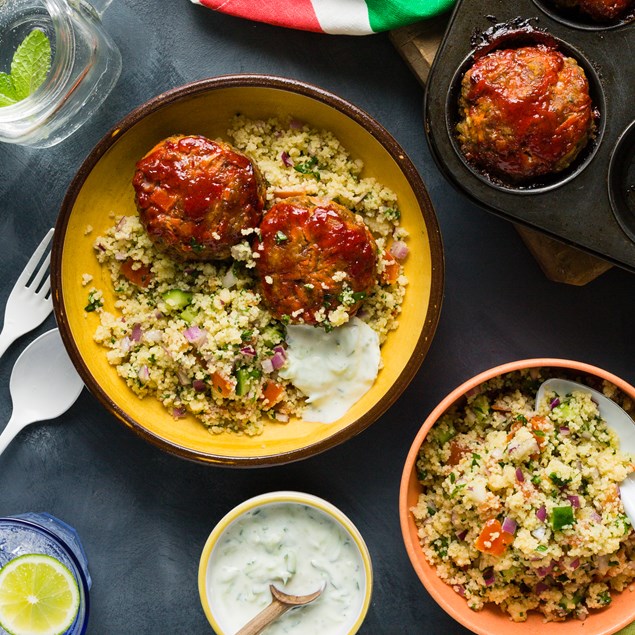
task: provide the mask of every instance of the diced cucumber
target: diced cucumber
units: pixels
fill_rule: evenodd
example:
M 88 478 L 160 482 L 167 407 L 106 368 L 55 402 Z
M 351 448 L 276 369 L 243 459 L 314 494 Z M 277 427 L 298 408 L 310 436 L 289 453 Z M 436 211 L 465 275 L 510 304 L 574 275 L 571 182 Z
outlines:
M 187 306 L 179 315 L 188 325 L 195 321 L 198 316 L 198 312 L 194 310 L 192 306 Z
M 235 391 L 237 396 L 243 396 L 249 391 L 250 374 L 248 368 L 240 368 L 236 370 L 235 374 L 237 381 Z
M 193 294 L 190 292 L 183 291 L 179 289 L 171 289 L 164 293 L 162 297 L 167 306 L 171 309 L 176 310 L 180 310 L 184 309 L 191 303 Z

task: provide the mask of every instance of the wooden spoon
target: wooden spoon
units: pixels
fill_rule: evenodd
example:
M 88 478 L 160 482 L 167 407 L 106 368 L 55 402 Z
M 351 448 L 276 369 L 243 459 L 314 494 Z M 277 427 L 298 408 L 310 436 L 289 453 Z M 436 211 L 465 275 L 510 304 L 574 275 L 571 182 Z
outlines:
M 324 586 L 315 592 L 307 595 L 291 595 L 284 593 L 271 584 L 269 587 L 272 595 L 272 602 L 237 632 L 236 635 L 256 635 L 262 632 L 264 628 L 291 608 L 306 605 L 312 602 L 322 594 Z

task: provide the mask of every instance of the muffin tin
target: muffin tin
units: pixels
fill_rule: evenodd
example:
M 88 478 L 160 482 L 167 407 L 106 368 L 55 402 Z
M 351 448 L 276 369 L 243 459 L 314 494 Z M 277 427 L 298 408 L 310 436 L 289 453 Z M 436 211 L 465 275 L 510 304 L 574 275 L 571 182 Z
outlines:
M 630 54 L 635 36 L 635 21 L 630 16 L 618 22 L 593 24 L 569 11 L 560 11 L 547 0 L 519 0 L 514 3 L 504 3 L 499 0 L 486 0 L 476 3 L 458 0 L 429 76 L 424 103 L 425 129 L 434 157 L 442 171 L 456 187 L 485 209 L 520 224 L 536 229 L 635 273 L 635 102 L 635 75 Z M 457 142 L 455 130 L 461 79 L 474 60 L 474 56 L 499 48 L 508 48 L 539 43 L 550 44 L 578 61 L 588 76 L 591 97 L 598 114 L 596 135 L 570 167 L 562 172 L 534 182 L 520 185 L 498 181 L 466 162 Z

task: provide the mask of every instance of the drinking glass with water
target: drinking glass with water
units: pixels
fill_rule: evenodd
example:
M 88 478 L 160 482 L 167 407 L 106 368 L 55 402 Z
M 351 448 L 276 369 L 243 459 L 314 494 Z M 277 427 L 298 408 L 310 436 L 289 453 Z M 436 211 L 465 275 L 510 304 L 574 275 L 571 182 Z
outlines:
M 121 69 L 121 57 L 118 49 L 101 24 L 100 16 L 111 0 L 93 0 L 91 4 L 83 0 L 0 0 L 0 141 L 41 148 L 51 146 L 65 139 L 84 123 L 104 101 L 118 79 Z
M 90 578 L 86 556 L 76 531 L 64 522 L 47 513 L 27 513 L 10 517 L 0 518 L 0 634 L 5 635 L 8 630 L 16 635 L 25 632 L 46 634 L 63 631 L 67 635 L 80 635 L 85 633 L 88 623 Z

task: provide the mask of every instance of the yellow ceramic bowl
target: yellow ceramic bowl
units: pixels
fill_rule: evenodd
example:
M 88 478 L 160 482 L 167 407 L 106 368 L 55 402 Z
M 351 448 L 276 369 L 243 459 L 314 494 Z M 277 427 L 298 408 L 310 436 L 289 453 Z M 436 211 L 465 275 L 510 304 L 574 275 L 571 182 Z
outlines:
M 158 96 L 131 113 L 98 143 L 81 167 L 66 193 L 56 227 L 52 259 L 52 278 L 55 313 L 65 345 L 86 385 L 102 404 L 130 429 L 163 449 L 190 459 L 225 465 L 244 466 L 283 463 L 303 458 L 335 446 L 371 425 L 394 402 L 416 373 L 429 347 L 439 318 L 443 280 L 443 254 L 438 224 L 426 190 L 414 166 L 392 137 L 374 120 L 353 105 L 321 89 L 292 80 L 272 77 L 239 75 L 220 77 L 193 83 Z M 328 425 L 293 420 L 287 425 L 266 426 L 264 434 L 253 438 L 227 433 L 213 435 L 192 417 L 175 421 L 156 399 L 138 399 L 106 361 L 105 350 L 92 341 L 99 317 L 84 311 L 88 291 L 80 284 L 84 273 L 92 274 L 96 287 L 104 289 L 105 309 L 114 310 L 109 274 L 98 265 L 91 243 L 112 224 L 112 214 L 137 214 L 131 182 L 137 160 L 162 139 L 175 133 L 202 134 L 212 138 L 225 136 L 231 117 L 239 112 L 253 118 L 296 115 L 316 127 L 332 131 L 355 157 L 364 160 L 366 176 L 373 176 L 397 193 L 402 212 L 402 224 L 409 232 L 410 253 L 404 264 L 409 281 L 399 328 L 391 334 L 382 349 L 384 365 L 372 389 L 339 420 Z
M 314 495 L 291 491 L 279 491 L 260 495 L 243 502 L 224 516 L 215 527 L 206 541 L 199 563 L 198 584 L 200 598 L 205 614 L 217 635 L 230 635 L 238 630 L 235 624 L 230 631 L 223 623 L 222 611 L 223 593 L 212 587 L 211 572 L 217 561 L 217 553 L 215 549 L 234 521 L 245 520 L 247 513 L 261 512 L 265 508 L 278 505 L 287 505 L 296 506 L 301 510 L 308 506 L 319 517 L 323 514 L 347 536 L 362 562 L 361 570 L 355 576 L 361 592 L 358 604 L 359 608 L 349 616 L 346 622 L 346 630 L 338 630 L 337 635 L 354 635 L 362 625 L 370 604 L 373 581 L 371 558 L 363 538 L 351 520 L 337 508 L 330 503 Z M 282 591 L 280 580 L 271 580 Z M 295 529 L 294 525 L 289 525 L 288 530 L 292 535 Z M 239 627 L 252 617 L 246 616 Z M 327 587 L 324 592 L 325 596 L 329 592 Z M 325 630 L 325 635 L 332 631 Z M 292 540 L 298 536 L 293 535 Z
M 473 632 L 482 635 L 501 633 L 508 635 L 597 635 L 610 635 L 635 621 L 635 602 L 628 588 L 621 593 L 614 593 L 611 605 L 602 611 L 591 611 L 585 621 L 570 619 L 564 622 L 544 622 L 539 614 L 531 613 L 527 621 L 516 623 L 495 606 L 487 604 L 479 613 L 468 608 L 466 601 L 437 575 L 435 567 L 428 563 L 420 546 L 415 522 L 410 509 L 417 504 L 421 488 L 417 476 L 416 464 L 421 446 L 431 428 L 452 405 L 465 399 L 466 395 L 485 381 L 520 369 L 543 368 L 562 369 L 565 373 L 572 371 L 577 375 L 611 382 L 635 401 L 635 387 L 612 374 L 595 366 L 571 360 L 546 358 L 524 360 L 508 363 L 483 372 L 467 381 L 452 392 L 433 410 L 416 436 L 407 457 L 402 475 L 400 490 L 399 511 L 402 535 L 411 562 L 419 578 L 428 592 L 447 613 Z

